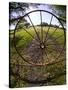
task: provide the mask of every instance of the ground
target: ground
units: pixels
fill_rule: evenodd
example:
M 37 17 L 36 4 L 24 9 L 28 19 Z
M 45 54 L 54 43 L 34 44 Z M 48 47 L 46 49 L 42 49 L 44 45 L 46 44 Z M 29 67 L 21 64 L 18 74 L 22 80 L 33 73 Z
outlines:
M 11 38 L 10 43 L 10 61 L 11 71 L 10 69 L 11 73 L 11 81 L 10 79 L 12 87 L 33 86 L 50 85 L 54 85 L 65 84 L 66 80 L 65 75 L 66 70 L 65 55 L 65 47 L 63 50 L 64 42 L 64 36 L 60 38 L 57 41 L 56 38 L 62 34 L 63 34 L 63 31 L 61 30 L 55 31 L 57 32 L 53 35 L 51 35 L 54 28 L 52 26 L 50 33 L 47 34 L 47 38 L 45 39 L 48 39 L 44 46 L 40 46 L 43 44 L 40 44 L 38 40 L 36 39 L 38 39 L 34 32 L 32 28 L 28 28 L 30 29 L 28 31 L 35 37 L 32 37 L 24 31 L 22 33 L 22 30 L 18 31 L 17 32 L 16 37 L 17 37 L 15 42 L 16 44 L 17 49 L 18 51 L 21 55 L 21 56 L 25 58 L 26 62 L 20 57 L 16 51 L 13 45 L 12 44 L 13 39 L 11 39 L 12 38 L 12 34 L 10 38 L 10 40 Z M 46 34 L 46 33 L 45 29 L 44 32 L 44 38 Z M 38 32 L 38 33 L 40 37 L 40 32 Z M 28 64 L 30 63 L 33 63 L 31 64 Z M 42 82 L 42 83 L 40 82 L 41 80 Z M 61 56 L 60 54 L 61 51 Z M 31 82 L 33 81 L 34 83 Z M 38 82 L 40 83 L 35 83 Z M 32 64 L 34 64 L 33 66 Z M 38 27 L 37 28 L 38 30 Z M 27 62 L 28 62 L 30 62 L 28 63 Z

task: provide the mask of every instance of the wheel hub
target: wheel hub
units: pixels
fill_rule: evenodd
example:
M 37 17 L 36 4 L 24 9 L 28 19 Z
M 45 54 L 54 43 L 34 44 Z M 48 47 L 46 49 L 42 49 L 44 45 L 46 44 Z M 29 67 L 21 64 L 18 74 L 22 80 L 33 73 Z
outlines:
M 41 46 L 40 46 L 43 50 L 45 48 L 44 44 L 41 44 Z

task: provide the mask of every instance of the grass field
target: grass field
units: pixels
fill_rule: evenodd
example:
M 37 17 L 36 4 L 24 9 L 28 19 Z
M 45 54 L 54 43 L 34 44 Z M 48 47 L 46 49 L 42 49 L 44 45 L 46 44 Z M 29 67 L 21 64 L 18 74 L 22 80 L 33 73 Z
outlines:
M 48 72 L 51 78 L 54 74 L 55 78 L 53 78 L 49 83 L 48 81 L 48 85 L 58 85 L 65 84 L 66 82 L 66 67 L 65 54 L 65 50 L 64 50 L 62 55 L 61 56 L 59 60 L 61 60 L 61 62 L 50 65 L 48 65 L 48 66 L 44 68 L 45 67 L 40 68 L 42 67 L 32 67 L 32 70 L 31 67 L 29 67 L 23 66 L 23 70 L 20 66 L 20 70 L 19 73 L 21 70 L 21 76 L 23 75 L 24 78 L 27 78 L 28 76 L 32 78 L 35 74 L 35 78 L 37 74 L 39 74 L 43 76 L 39 76 L 43 79 L 42 80 L 46 77 L 46 73 Z M 21 29 L 22 30 L 17 30 L 15 36 L 16 36 L 15 40 L 16 46 L 18 49 L 18 50 L 22 50 L 26 48 L 27 47 L 28 47 L 33 40 L 33 39 L 25 30 Z M 14 46 L 13 45 L 13 32 L 15 31 L 10 31 L 10 61 L 11 65 L 10 65 L 14 73 L 17 71 L 17 67 L 13 64 L 15 64 L 19 62 L 19 64 L 25 64 L 23 63 L 28 64 L 24 62 L 19 56 L 15 50 Z M 22 80 L 19 80 L 17 76 L 12 74 L 10 76 L 11 87 L 20 87 L 31 86 L 35 86 L 34 84 L 30 84 Z M 53 34 L 53 36 L 51 37 L 56 38 L 62 35 L 63 36 L 58 39 L 57 40 L 58 44 L 59 42 L 61 46 L 63 46 L 64 40 L 64 33 L 62 29 L 58 28 L 54 34 L 53 33 L 55 29 L 54 27 L 51 27 L 48 34 L 51 35 Z M 35 32 L 32 27 L 31 27 L 26 30 L 34 37 L 36 36 Z M 44 38 L 47 31 L 48 27 L 43 27 L 43 36 Z M 42 27 L 35 27 L 37 31 L 38 32 L 40 37 L 41 37 L 41 32 L 40 28 Z M 56 53 L 52 53 L 55 54 L 56 54 L 55 57 L 56 55 L 57 57 L 57 53 Z M 47 85 L 45 82 L 43 85 Z M 50 58 L 52 57 L 50 54 Z M 38 79 L 41 80 L 40 78 Z M 50 48 L 52 48 L 51 46 Z M 41 85 L 40 83 L 39 85 Z M 45 60 L 44 61 L 45 63 Z M 43 74 L 40 74 L 41 73 Z M 33 76 L 30 76 L 31 75 Z
M 23 45 L 23 48 L 25 46 L 33 39 L 25 30 L 21 29 L 20 31 L 16 31 L 15 37 L 16 35 L 17 39 L 17 41 L 19 36 L 19 41 L 17 42 L 17 46 L 21 47 L 19 46 Z M 57 29 L 53 36 L 53 37 L 57 37 L 56 38 L 62 35 L 63 35 L 62 37 L 57 40 L 61 43 L 63 43 L 64 42 L 64 33 L 62 29 Z M 35 34 L 35 32 L 33 28 L 32 27 L 27 30 L 33 37 Z M 53 32 L 54 32 L 55 28 L 51 27 L 49 31 L 50 36 Z M 37 32 L 40 32 L 41 34 L 41 30 L 38 30 L 41 28 L 37 27 L 36 26 Z M 13 31 L 11 31 L 10 34 L 10 38 L 13 38 L 13 33 L 12 35 Z M 44 26 L 43 31 L 44 33 L 44 31 L 47 32 L 48 27 L 45 28 Z

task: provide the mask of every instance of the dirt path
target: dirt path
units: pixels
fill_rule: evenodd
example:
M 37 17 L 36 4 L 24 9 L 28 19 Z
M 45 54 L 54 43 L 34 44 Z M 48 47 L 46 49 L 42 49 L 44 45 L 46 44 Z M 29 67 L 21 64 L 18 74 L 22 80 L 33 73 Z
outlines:
M 36 35 L 35 37 L 31 43 L 23 50 L 24 54 L 24 56 L 25 56 L 27 60 L 29 60 L 34 63 L 37 64 L 43 62 L 42 60 L 43 58 L 42 57 L 42 53 L 40 48 L 39 43 L 36 39 L 37 39 Z M 46 68 L 42 67 L 43 68 L 39 67 L 30 67 L 30 69 L 28 69 L 29 72 L 26 78 L 28 78 L 26 79 L 31 81 L 34 80 L 32 81 L 39 80 L 43 80 L 49 77 L 50 74 L 51 76 L 51 73 L 46 71 Z M 60 44 L 59 45 L 58 41 L 55 40 L 55 38 L 49 35 L 47 37 L 49 38 L 47 42 L 51 43 L 52 44 L 56 44 L 51 47 L 51 48 L 55 49 L 54 52 L 53 51 L 51 55 L 51 53 L 50 54 L 46 51 L 49 55 L 48 54 L 49 61 L 48 61 L 46 56 L 44 52 L 43 55 L 44 58 L 45 56 L 44 60 L 45 58 L 45 64 L 47 60 L 47 62 L 51 62 L 51 61 L 56 59 L 54 58 L 57 57 L 57 53 L 59 53 L 59 52 L 62 48 Z M 36 87 L 36 84 L 30 84 L 30 86 L 35 85 Z M 52 54 L 53 54 L 55 54 L 55 57 L 53 57 Z M 48 83 L 45 83 L 46 86 Z M 45 48 L 45 50 L 46 50 L 46 49 Z M 52 84 L 52 83 L 51 82 L 51 84 Z M 38 84 L 37 83 L 37 85 L 38 85 Z
M 46 58 L 47 61 L 47 58 L 44 52 L 42 56 L 42 50 L 40 49 L 40 45 L 38 41 L 35 39 L 37 39 L 36 35 L 35 37 L 31 43 L 23 50 L 23 56 L 30 61 L 36 64 L 37 63 L 42 63 L 42 61 L 43 57 Z M 52 46 L 48 46 L 49 50 L 48 48 L 49 51 L 45 50 L 47 53 L 48 55 L 49 53 L 48 57 L 51 57 L 50 59 L 50 61 L 52 57 L 54 58 L 52 59 L 56 58 L 52 56 L 54 55 L 53 54 L 56 54 L 57 57 L 58 52 L 59 54 L 62 49 L 62 46 L 57 42 L 59 41 L 56 41 L 54 37 L 53 37 L 48 34 L 47 38 L 48 37 L 49 38 L 47 42 L 48 43 L 54 44 Z M 50 48 L 52 52 L 52 54 L 51 56 L 50 53 L 49 54 Z M 52 49 L 53 49 L 53 50 L 52 51 Z M 54 52 L 53 53 L 53 51 L 54 51 Z

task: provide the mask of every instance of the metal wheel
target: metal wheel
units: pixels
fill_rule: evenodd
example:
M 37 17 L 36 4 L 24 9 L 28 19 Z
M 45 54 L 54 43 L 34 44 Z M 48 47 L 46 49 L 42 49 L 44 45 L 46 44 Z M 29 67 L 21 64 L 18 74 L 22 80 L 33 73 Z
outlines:
M 20 18 L 18 21 L 18 22 L 14 31 L 14 46 L 19 56 L 20 58 L 21 56 L 21 61 L 18 61 L 17 65 L 16 65 L 18 68 L 18 72 L 17 70 L 18 75 L 21 80 L 24 80 L 30 83 L 42 83 L 50 81 L 52 78 L 49 76 L 51 75 L 48 70 L 47 72 L 47 67 L 50 65 L 55 64 L 60 61 L 62 60 L 61 57 L 62 54 L 63 56 L 65 45 L 65 29 L 60 19 L 53 14 L 53 13 L 43 10 L 34 10 L 36 11 L 32 11 L 28 13 L 21 17 Z M 36 26 L 33 22 L 31 18 L 32 14 L 35 14 L 33 13 L 38 13 L 40 20 L 40 25 Z M 43 25 L 43 14 L 46 15 L 44 14 L 49 14 L 50 16 L 49 22 L 48 25 Z M 24 25 L 20 23 L 23 22 L 24 18 L 25 19 L 30 22 L 30 27 L 24 26 Z M 56 25 L 52 26 L 52 21 L 54 24 L 55 20 L 58 22 L 58 25 Z M 17 42 L 18 38 L 20 43 L 21 42 L 22 42 L 20 46 Z M 28 41 L 27 39 L 27 38 L 25 35 L 27 34 L 28 38 Z M 25 73 L 25 75 L 21 75 L 24 73 Z M 38 19 L 36 18 L 34 17 L 34 19 Z M 23 71 L 26 70 L 27 72 Z M 25 42 L 25 44 L 22 43 Z M 47 20 L 46 18 L 45 20 Z M 26 43 L 27 42 L 29 43 Z

